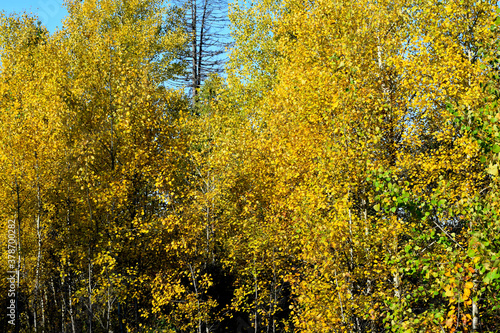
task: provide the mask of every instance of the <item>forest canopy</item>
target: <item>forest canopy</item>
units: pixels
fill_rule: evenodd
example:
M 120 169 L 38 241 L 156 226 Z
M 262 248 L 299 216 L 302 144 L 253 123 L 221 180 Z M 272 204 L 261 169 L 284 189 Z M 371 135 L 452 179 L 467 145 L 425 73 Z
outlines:
M 0 14 L 0 303 L 3 309 L 1 332 L 215 332 L 500 332 L 500 11 L 497 1 L 449 0 L 239 0 L 226 5 L 219 0 L 189 0 L 172 3 L 161 0 L 66 0 L 68 14 L 61 29 L 50 33 L 33 13 Z M 227 10 L 228 28 L 220 27 Z M 232 43 L 224 38 L 230 28 Z

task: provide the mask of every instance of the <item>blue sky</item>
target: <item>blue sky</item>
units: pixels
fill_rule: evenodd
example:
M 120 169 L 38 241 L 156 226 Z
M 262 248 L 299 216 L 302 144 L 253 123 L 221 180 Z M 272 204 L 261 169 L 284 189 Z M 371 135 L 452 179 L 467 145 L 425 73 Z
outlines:
M 63 18 L 67 15 L 67 11 L 63 6 L 63 0 L 0 0 L 0 10 L 1 10 L 8 14 L 12 12 L 25 12 L 37 14 L 43 24 L 48 28 L 51 33 L 55 31 L 57 27 L 61 28 Z

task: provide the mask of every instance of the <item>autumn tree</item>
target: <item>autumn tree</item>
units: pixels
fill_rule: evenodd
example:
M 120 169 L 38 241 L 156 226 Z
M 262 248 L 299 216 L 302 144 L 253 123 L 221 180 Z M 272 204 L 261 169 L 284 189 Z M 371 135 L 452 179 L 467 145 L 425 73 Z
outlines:
M 259 182 L 271 181 L 263 187 L 269 191 L 261 209 L 248 209 L 250 215 L 240 222 L 245 225 L 269 215 L 284 217 L 274 222 L 283 227 L 288 221 L 298 240 L 288 239 L 283 244 L 297 247 L 296 257 L 303 263 L 294 267 L 298 272 L 287 277 L 295 296 L 292 319 L 295 327 L 309 332 L 338 328 L 350 331 L 427 329 L 441 325 L 451 330 L 470 327 L 477 319 L 477 305 L 472 298 L 474 271 L 464 249 L 471 235 L 467 231 L 469 218 L 464 209 L 483 188 L 484 175 L 481 171 L 477 143 L 457 128 L 449 105 L 460 105 L 461 111 L 481 108 L 484 96 L 480 88 L 485 78 L 478 46 L 489 38 L 495 5 L 491 3 L 469 4 L 441 3 L 432 9 L 426 3 L 389 2 L 366 3 L 330 2 L 283 2 L 276 11 L 268 11 L 270 2 L 264 1 L 254 8 L 249 20 L 271 20 L 270 36 L 254 43 L 249 29 L 236 31 L 236 47 L 230 63 L 238 69 L 230 73 L 231 92 L 257 91 L 236 104 L 249 120 L 240 133 L 251 138 L 244 149 L 242 165 L 252 165 L 252 195 L 259 193 Z M 274 41 L 269 59 L 276 64 L 267 81 L 259 67 L 262 41 Z M 252 151 L 265 152 L 263 156 L 252 158 Z M 456 260 L 447 260 L 450 252 Z M 274 205 L 268 199 L 276 196 Z
M 3 226 L 15 220 L 19 277 L 19 328 L 26 331 L 69 332 L 230 332 L 248 330 L 255 332 L 464 332 L 497 330 L 499 314 L 498 197 L 498 96 L 498 4 L 493 1 L 315 1 L 281 0 L 241 1 L 230 5 L 231 32 L 235 42 L 224 75 L 211 75 L 210 52 L 222 50 L 211 44 L 210 30 L 219 2 L 192 0 L 183 9 L 155 0 L 90 0 L 67 2 L 68 14 L 62 30 L 50 35 L 31 15 L 1 17 L 0 131 L 7 134 L 0 138 L 0 218 Z M 188 67 L 192 95 L 167 87 L 169 82 L 185 74 Z M 9 270 L 8 249 L 2 251 L 2 269 Z M 178 62 L 189 53 L 189 65 Z
M 15 217 L 18 223 L 26 218 L 34 223 L 25 253 L 31 253 L 31 262 L 23 259 L 35 278 L 23 277 L 23 281 L 34 281 L 34 291 L 22 325 L 36 330 L 75 331 L 125 330 L 127 326 L 138 327 L 140 310 L 151 303 L 137 292 L 138 281 L 154 279 L 153 258 L 144 254 L 157 250 L 147 248 L 140 252 L 135 249 L 149 243 L 144 237 L 164 209 L 155 185 L 156 176 L 146 170 L 157 170 L 157 163 L 172 163 L 179 137 L 174 123 L 186 106 L 181 94 L 164 88 L 164 82 L 178 73 L 180 69 L 174 60 L 184 47 L 187 37 L 180 23 L 180 11 L 156 1 L 121 2 L 111 1 L 68 2 L 69 15 L 62 30 L 43 40 L 43 30 L 20 30 L 21 42 L 5 48 L 2 57 L 5 108 L 2 115 L 6 120 L 1 126 L 14 126 L 27 132 L 8 138 L 11 143 L 2 146 L 3 166 L 14 165 L 21 173 L 14 179 L 8 178 L 2 186 L 13 205 L 5 205 L 4 216 Z M 16 37 L 15 23 L 3 30 L 5 40 Z M 16 201 L 27 204 L 15 214 Z M 17 119 L 25 119 L 22 124 L 12 124 Z M 8 189 L 17 186 L 17 196 Z M 12 142 L 23 137 L 24 144 Z M 33 156 L 20 159 L 19 153 Z M 19 106 L 12 108 L 5 103 L 14 103 Z M 35 49 L 37 38 L 43 42 Z M 21 118 L 15 116 L 16 112 L 26 115 Z M 53 295 L 47 305 L 47 295 Z M 15 75 L 16 80 L 9 79 L 9 75 Z M 126 323 L 125 318 L 135 318 Z

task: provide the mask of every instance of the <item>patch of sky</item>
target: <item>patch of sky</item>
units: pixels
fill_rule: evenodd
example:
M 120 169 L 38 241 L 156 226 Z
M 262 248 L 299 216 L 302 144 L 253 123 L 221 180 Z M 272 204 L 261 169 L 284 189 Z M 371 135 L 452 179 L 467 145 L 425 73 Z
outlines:
M 64 0 L 19 0 L 15 1 L 9 0 L 0 0 L 0 9 L 4 11 L 6 14 L 15 13 L 24 13 L 22 12 L 36 14 L 43 25 L 52 33 L 61 28 L 63 19 L 67 15 L 67 11 L 63 4 Z

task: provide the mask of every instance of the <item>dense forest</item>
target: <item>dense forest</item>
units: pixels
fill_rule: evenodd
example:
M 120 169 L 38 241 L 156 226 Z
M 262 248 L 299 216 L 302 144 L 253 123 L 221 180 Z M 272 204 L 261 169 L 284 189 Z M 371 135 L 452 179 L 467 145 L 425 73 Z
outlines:
M 500 332 L 500 12 L 497 0 L 239 0 L 226 5 L 219 0 L 193 0 L 170 3 L 159 0 L 66 0 L 68 14 L 61 29 L 50 33 L 33 13 L 0 13 L 0 279 L 1 332 L 91 333 L 158 332 Z M 221 25 L 223 19 L 230 21 L 231 46 Z

